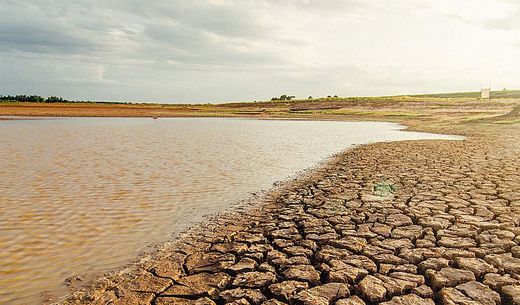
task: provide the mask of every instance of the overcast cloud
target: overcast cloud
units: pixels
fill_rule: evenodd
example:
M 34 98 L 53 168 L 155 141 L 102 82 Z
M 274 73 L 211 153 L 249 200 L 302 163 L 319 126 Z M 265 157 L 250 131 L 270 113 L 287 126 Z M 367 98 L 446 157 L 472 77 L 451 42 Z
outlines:
M 276 1 L 272 0 L 161 0 L 155 1 L 119 0 L 73 0 L 21 1 L 1 0 L 0 5 L 0 94 L 22 94 L 57 95 L 72 99 L 166 102 L 216 102 L 238 100 L 261 100 L 285 93 L 301 97 L 337 94 L 342 96 L 365 95 L 378 95 L 473 90 L 490 84 L 497 89 L 520 87 L 520 4 L 515 0 L 422 0 L 374 0 L 370 1 L 342 0 L 333 1 L 303 0 Z

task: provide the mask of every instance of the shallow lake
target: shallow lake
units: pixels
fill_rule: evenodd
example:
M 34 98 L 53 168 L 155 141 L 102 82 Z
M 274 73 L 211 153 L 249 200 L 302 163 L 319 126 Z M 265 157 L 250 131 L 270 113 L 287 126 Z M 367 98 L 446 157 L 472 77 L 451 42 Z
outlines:
M 184 118 L 168 119 L 65 118 L 34 120 L 0 120 L 0 304 L 36 304 L 45 293 L 60 294 L 64 292 L 64 279 L 78 274 L 97 273 L 123 264 L 133 258 L 148 245 L 166 240 L 206 214 L 223 211 L 253 192 L 270 188 L 273 182 L 287 178 L 350 146 L 372 142 L 420 139 L 455 139 L 450 136 L 402 131 L 404 127 L 397 124 L 376 122 L 290 121 L 232 119 Z

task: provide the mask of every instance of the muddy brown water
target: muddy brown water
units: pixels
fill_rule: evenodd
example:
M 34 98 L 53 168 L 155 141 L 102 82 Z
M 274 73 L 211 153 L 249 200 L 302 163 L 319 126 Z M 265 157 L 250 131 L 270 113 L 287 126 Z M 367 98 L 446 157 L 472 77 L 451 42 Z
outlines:
M 62 118 L 56 119 L 0 121 L 0 304 L 37 304 L 45 294 L 58 295 L 65 293 L 64 279 L 77 275 L 97 274 L 128 262 L 148 245 L 169 239 L 172 235 L 203 219 L 204 215 L 220 212 L 254 192 L 269 188 L 275 180 L 283 180 L 350 146 L 372 142 L 420 139 L 456 139 L 450 136 L 401 131 L 405 127 L 392 123 L 370 122 L 295 121 L 268 121 L 237 119 L 209 119 L 205 118 L 151 119 Z

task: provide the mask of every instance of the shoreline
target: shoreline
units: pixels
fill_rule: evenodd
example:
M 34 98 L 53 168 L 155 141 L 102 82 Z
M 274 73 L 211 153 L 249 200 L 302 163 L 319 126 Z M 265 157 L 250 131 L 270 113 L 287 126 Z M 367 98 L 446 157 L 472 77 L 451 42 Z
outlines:
M 237 243 L 248 248 L 258 246 L 256 239 L 252 240 L 226 241 L 231 230 L 231 236 L 236 236 L 245 228 L 253 224 L 260 225 L 259 219 L 267 217 L 265 211 L 282 210 L 288 206 L 280 206 L 279 199 L 286 195 L 299 189 L 314 185 L 332 172 L 338 172 L 338 168 L 348 158 L 371 151 L 382 146 L 398 147 L 403 146 L 437 146 L 440 142 L 453 142 L 442 140 L 421 140 L 417 141 L 404 141 L 367 144 L 349 148 L 328 159 L 325 163 L 297 178 L 285 182 L 278 186 L 276 191 L 270 190 L 255 201 L 250 201 L 241 206 L 234 206 L 233 210 L 218 216 L 211 217 L 207 223 L 201 223 L 194 228 L 180 235 L 174 241 L 170 241 L 154 246 L 150 251 L 146 251 L 138 261 L 127 266 L 120 270 L 108 274 L 93 282 L 89 288 L 77 290 L 55 304 L 90 304 L 97 300 L 111 300 L 116 304 L 136 304 L 142 301 L 147 304 L 146 299 L 152 304 L 159 304 L 158 300 L 169 301 L 161 304 L 194 304 L 195 300 L 198 304 L 209 304 L 222 301 L 223 296 L 221 290 L 230 289 L 236 294 L 238 289 L 260 290 L 265 297 L 273 297 L 272 302 L 296 302 L 293 297 L 299 297 L 305 289 L 297 289 L 299 293 L 285 301 L 280 295 L 274 295 L 270 288 L 274 283 L 284 279 L 288 279 L 287 275 L 267 257 L 269 253 L 261 252 L 263 257 L 256 262 L 256 267 L 244 266 L 244 272 L 230 269 L 238 263 L 238 255 L 244 259 L 252 257 L 256 261 L 254 255 L 248 256 L 247 250 L 238 249 Z M 315 271 L 324 272 L 330 275 L 331 271 L 319 270 L 321 267 L 312 263 L 320 253 L 315 253 L 313 247 L 325 247 L 330 246 L 330 239 L 323 245 L 315 240 L 305 240 L 312 245 L 288 247 L 298 247 L 302 253 L 290 253 L 299 260 L 305 261 L 309 250 L 313 252 L 311 262 L 309 270 L 295 270 L 301 273 L 304 277 L 290 280 L 308 284 L 307 288 L 321 284 L 329 285 L 322 282 L 318 283 L 318 279 L 312 279 L 312 272 L 308 272 L 311 268 Z M 441 300 L 454 291 L 445 291 L 441 294 L 442 289 L 437 291 L 433 287 L 430 294 L 425 278 L 431 282 L 425 273 L 419 275 L 417 270 L 399 270 L 388 273 L 405 273 L 410 272 L 410 277 L 422 283 L 413 289 L 427 290 L 427 294 L 408 293 L 410 299 L 418 297 L 425 301 L 432 297 L 436 300 Z M 252 283 L 240 284 L 234 283 L 238 275 L 255 272 L 255 276 L 269 275 L 268 285 Z M 348 279 L 341 283 L 347 286 L 335 285 L 335 289 L 352 289 L 354 294 L 368 302 L 372 296 L 357 290 L 363 281 L 361 277 L 357 283 L 349 283 Z M 362 278 L 366 280 L 370 279 L 378 285 L 384 287 L 378 280 L 380 276 L 387 280 L 388 275 L 379 273 L 382 263 L 378 262 L 376 271 L 363 269 L 370 272 Z M 226 261 L 225 267 L 222 260 L 212 261 L 205 265 L 203 255 L 207 252 L 224 257 L 229 254 L 234 256 L 233 260 Z M 192 258 L 196 253 L 203 262 L 201 270 L 186 268 L 187 256 Z M 262 245 L 267 245 L 286 255 L 284 248 L 273 244 L 278 239 L 268 235 L 263 241 Z M 439 253 L 439 259 L 445 259 L 456 267 L 454 255 L 460 254 L 469 255 L 461 250 L 455 250 L 445 258 Z M 471 141 L 470 147 L 481 140 L 468 132 L 465 146 Z M 218 274 L 227 284 L 215 287 L 213 278 Z M 371 204 L 385 204 L 386 198 L 381 201 L 368 197 L 367 201 Z M 243 290 L 241 296 L 234 301 L 244 299 L 251 303 L 255 303 L 251 296 L 244 298 Z M 381 297 L 381 300 L 392 300 L 388 297 L 402 297 L 403 293 Z M 185 286 L 197 290 L 197 287 L 203 290 L 187 294 Z M 219 250 L 212 249 L 215 244 L 227 245 Z M 291 234 L 306 234 L 305 229 L 299 229 Z M 164 294 L 168 290 L 172 290 L 175 286 L 178 291 Z M 182 278 L 190 278 L 198 280 L 185 282 Z M 346 245 L 341 245 L 338 249 L 347 250 Z M 183 257 L 182 260 L 174 260 L 174 256 Z M 182 289 L 178 287 L 178 281 L 182 282 Z M 350 250 L 351 255 L 361 255 Z M 161 284 L 155 282 L 163 280 L 167 281 Z M 286 200 L 285 205 L 292 206 Z M 412 226 L 416 224 L 418 220 L 414 220 Z M 393 260 L 398 260 L 399 256 L 395 256 Z M 294 243 L 292 235 L 289 240 Z M 272 278 L 271 274 L 275 274 L 275 279 Z M 373 194 L 363 194 L 369 197 Z M 289 263 L 285 268 L 291 268 Z M 215 289 L 220 294 L 215 294 Z M 254 235 L 259 233 L 250 233 Z M 441 247 L 445 249 L 450 247 Z M 331 262 L 322 262 L 326 264 Z
M 351 150 L 361 147 L 373 145 L 380 143 L 399 142 L 407 142 L 406 141 L 398 141 L 380 142 L 356 145 L 353 147 L 349 147 L 329 157 L 325 158 L 313 166 L 307 168 L 297 172 L 285 180 L 273 182 L 272 187 L 267 190 L 260 191 L 240 201 L 233 204 L 224 211 L 214 214 L 203 215 L 202 218 L 208 219 L 193 223 L 184 230 L 173 235 L 171 239 L 149 245 L 138 254 L 135 259 L 120 267 L 111 269 L 101 274 L 88 276 L 89 280 L 85 283 L 76 281 L 72 278 L 69 282 L 71 293 L 58 298 L 44 301 L 44 305 L 58 305 L 65 301 L 75 293 L 92 290 L 92 288 L 107 281 L 117 280 L 128 280 L 126 277 L 133 274 L 139 274 L 142 270 L 147 268 L 149 264 L 166 256 L 173 252 L 178 251 L 182 248 L 183 244 L 188 244 L 194 241 L 194 236 L 201 234 L 207 234 L 214 231 L 220 222 L 229 223 L 240 222 L 243 215 L 263 209 L 263 206 L 272 202 L 277 197 L 288 190 L 299 187 L 304 184 L 313 181 L 322 177 L 324 171 L 335 166 L 343 154 Z M 455 141 L 453 140 L 407 140 L 410 141 Z M 256 118 L 238 118 L 241 119 L 258 119 Z M 277 118 L 268 118 L 272 120 L 277 120 Z M 400 124 L 408 128 L 410 127 Z
M 365 213 L 374 213 L 373 209 L 363 210 L 365 206 L 378 206 L 395 209 L 387 205 L 386 199 L 377 201 L 371 188 L 379 181 L 370 179 L 377 177 L 384 160 L 399 168 L 404 164 L 411 168 L 400 168 L 411 176 L 431 175 L 430 171 L 441 161 L 446 162 L 442 155 L 448 153 L 451 165 L 445 165 L 444 171 L 457 170 L 457 164 L 474 164 L 477 179 L 482 177 L 481 169 L 489 160 L 502 159 L 502 164 L 492 169 L 496 174 L 507 173 L 510 177 L 501 177 L 498 182 L 505 183 L 514 176 L 520 181 L 518 165 L 520 161 L 510 154 L 519 151 L 517 143 L 520 135 L 515 125 L 520 100 L 500 101 L 486 103 L 464 102 L 435 106 L 423 103 L 416 105 L 421 108 L 417 116 L 395 116 L 392 109 L 371 113 L 376 105 L 363 105 L 364 113 L 346 112 L 340 115 L 321 110 L 312 113 L 272 112 L 259 115 L 252 113 L 206 115 L 193 109 L 189 115 L 173 115 L 174 118 L 193 118 L 198 117 L 221 118 L 283 120 L 381 121 L 405 125 L 404 131 L 417 131 L 464 136 L 465 150 L 459 150 L 458 155 L 451 152 L 456 145 L 446 145 L 444 140 L 427 140 L 413 141 L 413 145 L 406 141 L 375 143 L 346 148 L 341 152 L 312 168 L 312 172 L 326 176 L 321 176 L 304 171 L 309 176 L 285 181 L 274 187 L 280 190 L 275 194 L 272 189 L 253 200 L 247 199 L 240 204 L 232 206 L 230 211 L 220 216 L 212 215 L 211 221 L 198 224 L 186 232 L 172 237 L 173 240 L 148 246 L 133 262 L 99 276 L 93 276 L 93 281 L 70 279 L 70 294 L 59 298 L 54 294 L 50 300 L 46 295 L 45 304 L 220 304 L 234 301 L 244 305 L 251 304 L 258 305 L 266 301 L 270 305 L 281 303 L 298 304 L 312 304 L 302 299 L 302 295 L 317 297 L 322 301 L 323 293 L 333 286 L 359 298 L 345 296 L 342 305 L 363 303 L 351 303 L 363 299 L 366 304 L 388 301 L 405 296 L 406 303 L 429 304 L 428 298 L 439 304 L 460 292 L 468 298 L 466 288 L 450 284 L 450 290 L 442 290 L 434 285 L 436 276 L 432 271 L 441 271 L 448 267 L 456 269 L 457 275 L 465 270 L 456 255 L 473 257 L 479 259 L 473 262 L 492 270 L 489 274 L 515 287 L 520 284 L 510 279 L 520 279 L 520 275 L 516 273 L 510 274 L 504 271 L 504 266 L 495 266 L 493 258 L 488 257 L 480 250 L 471 253 L 456 251 L 447 247 L 440 233 L 447 228 L 438 229 L 435 224 L 425 227 L 419 238 L 432 240 L 429 232 L 434 231 L 434 246 L 430 245 L 431 251 L 426 254 L 416 249 L 428 248 L 425 241 L 417 247 L 418 237 L 412 236 L 406 246 L 393 248 L 385 243 L 400 243 L 391 233 L 400 226 L 392 227 L 390 233 L 377 230 L 374 234 L 370 227 L 377 223 L 378 228 L 389 225 L 372 221 L 364 223 L 352 215 L 347 216 L 351 219 L 349 226 L 354 225 L 354 230 L 359 230 L 363 224 L 363 233 L 344 232 L 337 228 L 338 224 L 312 214 L 308 216 L 327 227 L 326 231 L 309 233 L 301 225 L 302 220 L 294 221 L 283 216 L 283 209 L 297 207 L 296 203 L 285 200 L 288 193 L 301 198 L 299 193 L 309 189 L 308 185 L 314 185 L 318 191 L 325 191 L 315 183 L 323 178 L 340 180 L 352 163 L 360 162 L 364 165 L 356 167 L 357 174 L 349 172 L 351 181 L 345 187 L 344 182 L 331 184 L 342 190 L 348 198 L 356 203 L 352 206 L 344 205 L 353 213 L 360 213 L 371 219 Z M 372 261 L 376 266 L 375 270 L 364 265 L 357 265 L 336 254 L 338 260 L 360 272 L 357 278 L 330 279 L 330 274 L 344 273 L 344 269 L 334 270 L 337 266 L 321 257 L 322 248 L 343 250 L 368 263 Z M 186 264 L 187 257 L 193 258 L 195 254 L 204 262 L 206 253 L 234 259 L 222 261 L 210 262 L 211 270 L 191 270 Z M 467 282 L 494 297 L 497 292 L 503 300 L 510 297 L 502 291 L 502 286 L 486 281 L 483 274 L 475 274 L 475 280 L 488 288 L 484 289 L 471 281 Z M 407 288 L 396 294 L 392 287 L 400 281 L 390 275 L 396 272 L 405 273 L 406 277 L 413 276 L 420 284 L 411 290 Z M 267 228 L 260 228 L 265 219 L 284 229 L 292 222 L 291 228 L 295 228 L 299 237 L 291 236 L 273 237 Z M 235 277 L 246 276 L 268 275 L 269 281 L 253 287 L 249 284 L 234 283 Z M 457 218 L 468 211 L 464 210 L 446 216 L 454 227 L 456 239 L 477 238 L 457 228 Z M 363 240 L 363 247 L 386 249 L 383 253 L 375 254 L 368 250 L 346 247 L 344 239 Z M 235 240 L 239 228 L 258 234 L 261 230 L 263 241 Z M 405 250 L 420 252 L 421 260 L 410 262 L 404 270 L 389 267 L 398 261 L 402 264 L 411 261 L 409 255 L 403 256 L 400 252 Z M 516 244 L 492 255 L 508 254 L 520 259 L 514 247 L 520 245 L 515 223 L 514 227 L 506 229 L 516 234 L 512 241 Z M 387 291 L 376 301 L 362 292 L 367 283 L 373 288 Z M 436 270 L 436 265 L 428 275 L 420 265 L 430 263 L 432 259 L 441 260 L 448 265 Z M 400 187 L 394 200 L 409 196 L 408 200 L 397 202 L 397 208 L 402 208 L 416 193 L 416 188 L 409 189 L 407 194 L 400 194 Z M 279 286 L 283 283 L 297 285 L 292 291 L 283 294 L 272 292 L 271 285 Z M 272 248 L 280 257 L 274 260 L 265 252 L 248 253 L 252 247 L 258 250 L 260 245 L 264 248 Z M 287 269 L 299 274 L 314 275 L 319 274 L 319 280 L 302 277 L 291 280 L 286 273 Z M 101 116 L 92 116 L 92 118 L 151 118 L 151 115 L 125 116 L 111 116 L 106 113 Z M 395 261 L 391 263 L 378 260 L 375 255 L 386 255 L 388 251 L 393 252 Z M 314 192 L 309 198 L 304 198 L 296 212 L 309 211 L 306 200 L 316 200 Z M 434 187 L 450 179 L 450 175 L 443 177 L 438 176 L 433 180 L 427 177 Z M 314 235 L 330 235 L 335 230 L 337 241 L 314 239 Z M 450 191 L 443 196 L 456 197 L 464 202 L 466 194 L 458 194 Z M 328 204 L 334 204 L 335 196 L 319 197 Z M 401 155 L 388 159 L 386 155 L 406 148 Z M 400 173 L 396 170 L 390 170 L 384 177 L 398 177 Z M 408 159 L 414 154 L 426 163 L 419 167 L 414 158 Z M 512 194 L 518 194 L 520 185 L 511 184 Z M 420 225 L 417 218 L 410 215 L 412 226 Z M 478 180 L 474 185 L 498 183 Z M 266 211 L 284 218 L 274 220 Z M 292 270 L 295 263 L 306 270 Z M 86 118 L 86 116 L 66 116 L 62 118 Z M 490 230 L 478 229 L 478 236 Z M 249 250 L 237 249 L 237 242 Z M 364 176 L 365 180 L 353 179 L 357 175 Z M 442 197 L 431 199 L 442 204 Z M 26 119 L 41 119 L 43 116 L 33 116 Z M 475 222 L 468 225 L 464 220 L 463 226 L 476 226 Z M 426 155 L 421 151 L 429 147 L 430 151 Z M 5 108 L 0 104 L 0 113 L 5 113 Z M 416 106 L 403 106 L 405 111 Z M 222 285 L 214 284 L 218 279 L 222 280 Z M 475 209 L 472 202 L 466 209 Z M 212 249 L 214 243 L 219 245 L 219 249 Z M 59 116 L 51 116 L 43 119 L 55 119 Z M 330 305 L 337 299 L 327 299 Z M 481 104 L 485 108 L 472 109 Z M 487 159 L 481 160 L 480 155 L 485 155 Z M 244 259 L 249 265 L 240 264 Z M 431 206 L 427 206 L 432 211 L 437 211 Z M 502 215 L 495 215 L 493 221 Z M 481 241 L 474 241 L 479 247 Z M 353 193 L 358 197 L 350 198 Z M 464 173 L 452 173 L 456 176 Z M 439 278 L 449 275 L 441 274 Z M 510 170 L 516 166 L 516 171 Z M 280 240 L 287 242 L 280 244 Z
M 126 276 L 129 272 L 132 273 L 145 266 L 152 260 L 158 259 L 164 255 L 163 252 L 168 252 L 178 248 L 182 243 L 189 242 L 193 235 L 208 233 L 209 228 L 217 226 L 220 221 L 228 219 L 239 220 L 241 213 L 257 209 L 261 209 L 263 204 L 271 201 L 275 197 L 288 189 L 299 185 L 314 178 L 322 170 L 326 167 L 333 166 L 338 156 L 353 148 L 347 148 L 329 157 L 325 158 L 313 166 L 307 168 L 299 171 L 290 176 L 285 180 L 275 181 L 268 190 L 261 190 L 251 194 L 246 198 L 234 203 L 223 211 L 213 214 L 201 215 L 205 220 L 197 221 L 187 226 L 187 228 L 179 232 L 173 234 L 170 239 L 148 245 L 144 249 L 140 251 L 136 258 L 119 267 L 110 269 L 106 272 L 89 276 L 89 280 L 83 284 L 83 280 L 74 282 L 74 276 L 71 278 L 70 285 L 75 287 L 69 290 L 72 292 L 83 289 L 96 284 L 95 282 L 109 280 L 114 277 Z M 70 295 L 68 294 L 59 298 L 58 300 L 54 299 L 48 304 L 60 304 Z M 372 145 L 370 144 L 361 144 L 356 146 Z
M 461 141 L 465 139 L 452 139 L 412 140 L 390 140 L 349 146 L 329 156 L 322 159 L 315 164 L 300 170 L 287 177 L 283 180 L 274 181 L 268 189 L 250 193 L 246 198 L 232 204 L 224 210 L 215 214 L 210 214 L 202 215 L 201 218 L 208 218 L 207 220 L 199 221 L 195 221 L 188 224 L 187 228 L 171 235 L 169 239 L 153 243 L 138 251 L 137 256 L 118 267 L 112 268 L 98 268 L 106 271 L 90 274 L 75 274 L 64 280 L 67 287 L 65 291 L 71 291 L 81 289 L 90 286 L 93 280 L 104 280 L 112 275 L 127 272 L 129 268 L 137 268 L 142 262 L 154 257 L 156 252 L 166 246 L 179 243 L 188 236 L 204 230 L 205 227 L 216 224 L 221 216 L 225 218 L 229 216 L 234 216 L 241 211 L 247 211 L 263 204 L 286 190 L 317 178 L 317 173 L 334 166 L 342 155 L 353 149 L 363 146 L 372 145 L 380 143 L 419 141 Z M 272 117 L 263 119 L 255 117 L 211 117 L 215 119 L 260 120 L 318 121 L 353 122 L 372 122 L 370 121 L 339 120 L 317 119 L 280 118 Z M 402 131 L 408 131 L 412 132 L 411 127 L 397 122 L 381 122 L 394 125 Z M 48 299 L 45 303 L 46 304 L 53 300 L 50 304 L 58 304 L 54 295 L 50 294 L 45 294 Z M 56 119 L 68 119 L 73 117 L 36 117 L 35 120 Z M 95 119 L 101 117 L 76 117 L 77 118 L 91 118 Z M 447 136 L 459 137 L 459 135 L 444 134 Z M 144 117 L 134 117 L 137 119 L 148 119 Z M 116 117 L 113 119 L 126 119 L 126 118 Z

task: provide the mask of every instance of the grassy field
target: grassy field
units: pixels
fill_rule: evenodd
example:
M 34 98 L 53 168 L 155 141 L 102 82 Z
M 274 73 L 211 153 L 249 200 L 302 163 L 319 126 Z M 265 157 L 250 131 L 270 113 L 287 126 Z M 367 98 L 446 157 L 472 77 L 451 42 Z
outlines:
M 507 124 L 516 124 L 520 122 L 520 114 L 518 110 L 520 103 L 520 90 L 493 92 L 493 99 L 485 100 L 478 98 L 478 92 L 440 94 L 416 96 L 326 98 L 286 101 L 238 102 L 219 104 L 130 104 L 118 103 L 28 103 L 6 102 L 0 103 L 0 116 L 59 117 L 236 117 L 302 119 L 365 120 L 378 120 L 403 122 L 411 125 L 418 121 L 429 121 L 436 124 L 453 123 L 459 122 L 464 123 L 474 121 Z
M 479 98 L 481 93 L 479 92 L 460 92 L 458 93 L 442 93 L 436 94 L 416 95 L 419 96 L 436 98 Z M 511 98 L 520 98 L 520 90 L 501 90 L 499 91 L 492 91 L 492 96 L 494 99 Z

